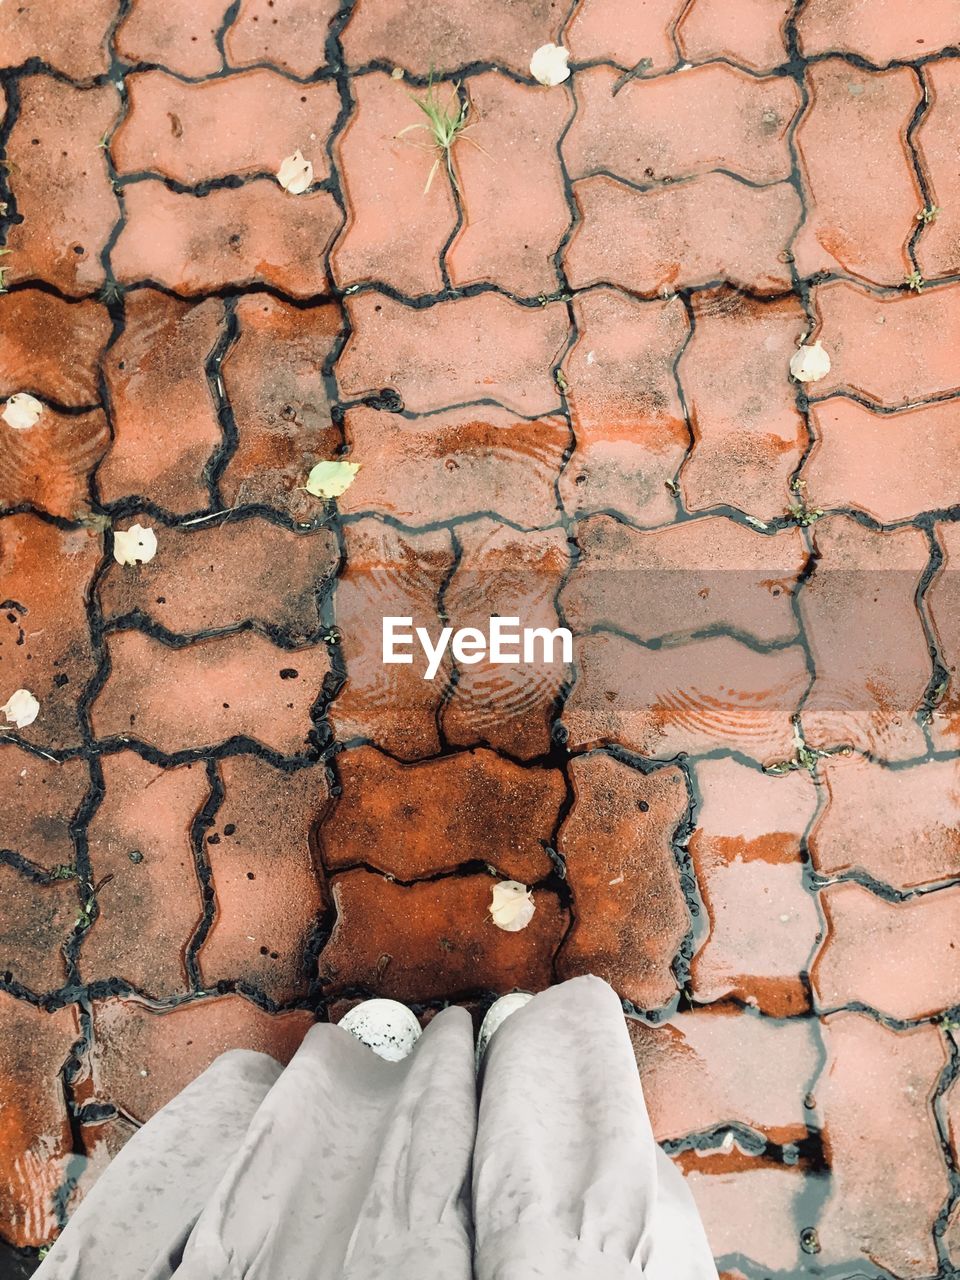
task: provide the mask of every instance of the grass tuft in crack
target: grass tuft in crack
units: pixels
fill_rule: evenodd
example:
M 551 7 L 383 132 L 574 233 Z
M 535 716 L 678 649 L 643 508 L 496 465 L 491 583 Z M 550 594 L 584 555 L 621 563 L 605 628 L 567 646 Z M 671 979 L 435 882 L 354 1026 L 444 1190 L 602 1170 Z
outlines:
M 452 186 L 459 194 L 459 188 L 452 165 L 452 149 L 457 140 L 462 137 L 483 152 L 482 146 L 464 135 L 471 126 L 468 122 L 471 111 L 469 99 L 460 97 L 460 82 L 456 81 L 452 83 L 449 97 L 446 101 L 442 100 L 440 87 L 435 83 L 432 71 L 426 91 L 422 96 L 409 95 L 427 118 L 427 122 L 418 122 L 399 131 L 397 138 L 416 130 L 426 130 L 433 139 L 428 149 L 436 152 L 435 160 L 430 170 L 423 194 L 428 193 L 439 168 L 445 165 Z

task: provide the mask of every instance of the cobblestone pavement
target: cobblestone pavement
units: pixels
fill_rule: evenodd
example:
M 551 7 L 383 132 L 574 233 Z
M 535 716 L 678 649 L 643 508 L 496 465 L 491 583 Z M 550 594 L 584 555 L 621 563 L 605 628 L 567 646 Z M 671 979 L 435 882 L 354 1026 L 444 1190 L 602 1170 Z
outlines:
M 24 687 L 40 701 L 36 721 L 4 732 L 0 826 L 0 1234 L 18 1247 L 40 1247 L 138 1123 L 229 1045 L 289 1054 L 311 1021 L 371 992 L 407 999 L 427 1016 L 449 998 L 480 1012 L 493 993 L 595 971 L 624 997 L 657 1135 L 688 1175 L 726 1277 L 949 1277 L 960 1264 L 960 957 L 960 623 L 960 399 L 960 13 L 955 0 L 417 0 L 84 0 L 7 0 L 0 10 L 6 243 L 0 311 L 0 394 L 38 397 L 41 418 L 25 431 L 0 422 L 0 702 Z M 381 616 L 466 626 L 500 613 L 575 631 L 570 666 L 444 663 L 436 681 L 380 661 Z M 471 115 L 438 173 L 414 97 L 456 90 Z M 490 870 L 534 886 L 534 922 L 513 934 L 489 923 Z M 345 452 L 361 470 L 336 502 L 306 492 L 310 467 Z M 570 50 L 571 78 L 547 89 L 529 75 L 530 54 L 551 41 Z M 112 538 L 135 523 L 154 529 L 159 550 L 148 564 L 120 566 Z M 815 383 L 789 376 L 802 339 L 821 340 L 831 369 Z M 273 174 L 299 148 L 314 167 L 307 193 L 284 191 Z

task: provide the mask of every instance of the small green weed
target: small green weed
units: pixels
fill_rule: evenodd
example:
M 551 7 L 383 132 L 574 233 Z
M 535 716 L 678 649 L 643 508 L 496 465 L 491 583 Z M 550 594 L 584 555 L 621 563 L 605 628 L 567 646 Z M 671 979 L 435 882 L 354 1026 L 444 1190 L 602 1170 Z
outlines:
M 925 282 L 919 269 L 914 269 L 905 279 L 904 285 L 918 294 L 922 292 Z
M 939 207 L 935 205 L 929 205 L 920 210 L 916 216 L 917 221 L 927 225 L 935 221 L 940 211 Z
M 446 102 L 442 100 L 439 86 L 435 82 L 431 72 L 426 92 L 421 96 L 409 95 L 427 118 L 427 122 L 420 122 L 406 127 L 398 133 L 398 137 L 415 130 L 426 130 L 433 140 L 428 149 L 437 152 L 424 189 L 424 194 L 428 193 L 438 170 L 444 164 L 454 190 L 460 192 L 452 164 L 452 148 L 461 136 L 482 151 L 481 147 L 472 139 L 466 137 L 466 131 L 472 126 L 468 123 L 471 110 L 469 99 L 460 97 L 460 82 L 452 81 L 450 94 Z
M 808 506 L 806 495 L 806 481 L 795 477 L 790 484 L 791 491 L 797 496 L 797 501 L 788 508 L 788 514 L 798 526 L 808 527 L 825 514 L 822 509 Z

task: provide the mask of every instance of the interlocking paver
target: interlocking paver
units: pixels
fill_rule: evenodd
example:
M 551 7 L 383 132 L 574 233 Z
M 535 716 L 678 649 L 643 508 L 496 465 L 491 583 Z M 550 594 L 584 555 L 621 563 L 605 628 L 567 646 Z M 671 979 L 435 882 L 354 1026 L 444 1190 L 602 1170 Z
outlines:
M 24 77 L 20 82 L 20 112 L 7 142 L 6 155 L 12 174 L 11 182 L 22 221 L 8 228 L 6 243 L 11 252 L 6 266 L 11 280 L 21 281 L 42 279 L 70 295 L 94 293 L 105 280 L 101 256 L 119 216 L 103 150 L 97 145 L 112 127 L 120 109 L 120 99 L 112 84 L 81 90 L 45 75 Z
M 890 769 L 856 755 L 848 759 L 834 758 L 821 762 L 820 771 L 830 799 L 810 835 L 809 845 L 814 867 L 825 875 L 839 875 L 858 869 L 900 891 L 960 876 L 960 764 L 955 760 L 934 761 L 902 769 Z
M 282 68 L 295 76 L 308 77 L 327 62 L 327 43 L 331 33 L 331 23 L 341 8 L 336 0 L 242 0 L 226 33 L 225 49 L 229 65 L 237 67 L 264 62 Z
M 848 391 L 878 405 L 896 408 L 938 396 L 960 393 L 960 378 L 951 354 L 960 342 L 960 285 L 882 296 L 841 280 L 816 290 L 816 306 L 822 320 L 820 337 L 832 360 L 832 370 L 812 388 L 817 398 L 835 391 Z
M 323 376 L 341 327 L 339 308 L 327 303 L 300 309 L 261 292 L 240 298 L 236 304 L 237 338 L 222 361 L 222 377 L 237 432 L 237 443 L 229 457 L 220 484 L 226 506 L 263 502 L 306 522 L 317 518 L 320 502 L 302 489 L 312 465 L 337 453 L 341 435 L 331 419 L 330 393 Z
M 170 191 L 162 182 L 150 178 L 124 187 L 126 221 L 110 257 L 117 279 L 125 283 L 154 282 L 188 296 L 212 291 L 228 286 L 266 284 L 299 299 L 325 293 L 328 285 L 324 254 L 342 220 L 333 198 L 325 189 L 295 196 L 281 189 L 274 180 L 257 179 L 235 189 L 218 188 L 201 197 Z
M 885 533 L 866 528 L 846 516 L 829 516 L 815 522 L 814 542 L 819 556 L 813 576 L 807 581 L 799 598 L 799 607 L 817 678 L 802 711 L 807 740 L 818 748 L 847 744 L 889 759 L 904 759 L 925 753 L 924 735 L 916 718 L 931 676 L 931 658 L 914 598 L 930 555 L 923 531 L 910 528 Z
M 94 1098 L 112 1104 L 137 1121 L 145 1122 L 225 1051 L 240 1048 L 267 1053 L 285 1064 L 293 1055 L 315 1018 L 307 1009 L 272 1015 L 242 996 L 233 994 L 189 1002 L 159 1013 L 137 1001 L 121 999 L 100 1000 L 93 1005 L 93 1042 L 90 1056 Z
M 50 1014 L 5 992 L 0 993 L 0 1025 L 3 1029 L 0 1071 L 6 1102 L 0 1154 L 0 1230 L 6 1239 L 21 1247 L 38 1247 L 47 1244 L 58 1228 L 53 1199 L 66 1171 L 71 1147 L 70 1124 L 60 1072 L 80 1034 L 76 1009 L 69 1006 Z
M 805 1135 L 807 1121 L 803 1100 L 819 1071 L 820 1056 L 815 1029 L 806 1020 L 792 1019 L 779 1021 L 737 1011 L 733 1005 L 676 1014 L 668 1023 L 655 1027 L 633 1020 L 628 1022 L 655 1135 L 660 1142 L 735 1122 L 752 1128 L 774 1142 L 794 1142 Z
M 904 902 L 888 902 L 855 882 L 830 885 L 820 895 L 828 927 L 825 941 L 811 972 L 814 990 L 821 1007 L 831 1010 L 857 1001 L 893 1018 L 928 1018 L 960 1002 L 960 972 L 955 959 L 955 925 L 960 902 L 960 889 L 954 887 L 932 892 Z
M 554 488 L 571 432 L 565 418 L 552 416 L 529 421 L 499 407 L 486 405 L 455 409 L 415 419 L 362 406 L 347 411 L 343 430 L 353 459 L 361 462 L 361 468 L 347 492 L 338 501 L 338 509 L 345 514 L 380 513 L 413 527 L 485 511 L 524 527 L 547 525 L 558 520 L 558 503 Z
M 733 760 L 704 760 L 695 765 L 694 776 L 701 801 L 689 847 L 707 913 L 710 931 L 691 963 L 691 986 L 696 1000 L 710 1002 L 734 996 L 778 1017 L 800 1013 L 809 1003 L 802 976 L 816 947 L 821 927 L 815 900 L 804 887 L 800 841 L 816 810 L 816 791 L 810 776 L 804 770 L 781 777 L 765 776 Z
M 900 1278 L 929 1276 L 938 1270 L 932 1227 L 947 1197 L 948 1181 L 930 1101 L 947 1057 L 939 1031 L 930 1025 L 895 1032 L 858 1013 L 838 1013 L 825 1020 L 824 1041 L 829 1056 L 815 1093 L 824 1118 L 824 1146 L 830 1169 L 829 1194 L 817 1226 L 822 1266 L 858 1264 L 863 1257 Z
M 802 1221 L 806 1194 L 817 1191 L 801 1168 L 741 1157 L 731 1169 L 723 1159 L 723 1168 L 715 1171 L 711 1166 L 722 1157 L 699 1159 L 695 1156 L 684 1156 L 683 1167 L 715 1256 L 749 1260 L 762 1272 L 781 1272 L 787 1275 L 804 1275 L 797 1223 Z M 720 1271 L 720 1280 L 747 1280 L 745 1273 L 737 1269 Z
M 198 77 L 212 75 L 220 70 L 223 62 L 216 39 L 225 15 L 224 0 L 137 0 L 131 6 L 117 29 L 116 46 L 119 54 L 132 63 L 158 64 L 183 76 Z
M 218 79 L 192 84 L 158 69 L 129 76 L 126 82 L 130 99 L 128 110 L 112 141 L 111 152 L 118 174 L 150 172 L 190 185 L 232 175 L 275 173 L 283 159 L 299 150 L 312 162 L 315 182 L 330 176 L 325 141 L 333 127 L 341 105 L 335 83 L 328 81 L 303 86 L 262 68 Z M 231 130 L 225 138 L 218 129 L 218 121 L 231 119 Z
M 328 529 L 296 534 L 258 518 L 159 530 L 159 549 L 152 561 L 135 567 L 110 564 L 100 581 L 100 598 L 105 618 L 111 620 L 138 612 L 177 635 L 193 635 L 212 630 L 234 628 L 249 622 L 295 643 L 305 643 L 319 631 L 317 598 L 335 579 L 339 553 L 335 537 Z M 285 565 L 283 579 L 276 572 L 278 563 Z
M 323 645 L 284 651 L 252 631 L 199 642 L 184 648 L 171 648 L 136 630 L 113 634 L 108 643 L 112 674 L 91 709 L 94 732 L 101 738 L 137 737 L 166 753 L 209 747 L 239 735 L 253 739 L 283 755 L 299 755 L 305 751 L 311 729 L 310 710 L 320 695 L 330 665 Z
M 109 503 L 135 494 L 175 512 L 184 513 L 205 506 L 209 495 L 203 474 L 223 436 L 204 366 L 221 338 L 224 313 L 222 302 L 213 298 L 192 306 L 150 288 L 131 293 L 126 300 L 124 328 L 104 359 L 104 373 L 111 403 L 114 444 L 97 472 L 97 484 L 102 500 Z
M 924 70 L 931 104 L 917 130 L 916 139 L 926 174 L 931 185 L 936 213 L 934 220 L 925 227 L 918 248 L 918 259 L 923 274 L 930 279 L 960 273 L 960 177 L 956 170 L 954 141 L 960 129 L 960 60 L 947 59 L 927 65 Z M 960 44 L 960 37 L 955 37 L 954 44 Z
M 960 502 L 960 482 L 956 479 L 960 460 L 960 424 L 955 403 L 936 404 L 894 414 L 879 414 L 846 397 L 833 397 L 812 407 L 812 424 L 817 441 L 802 474 L 807 483 L 809 504 L 822 509 L 856 507 L 885 523 L 909 520 L 926 511 L 948 508 Z
M 6 863 L 0 864 L 0 972 L 39 995 L 60 989 L 65 983 L 67 975 L 63 948 L 73 930 L 78 912 L 79 902 L 75 885 L 66 879 L 46 884 L 40 883 L 24 872 Z
M 0 847 L 48 872 L 74 863 L 74 852 L 71 828 L 89 785 L 88 769 L 83 761 L 74 758 L 61 764 L 27 752 L 11 743 L 0 744 L 0 785 L 4 799 L 2 815 L 0 819 Z
M 338 579 L 334 603 L 339 649 L 348 672 L 346 682 L 330 708 L 329 719 L 340 742 L 355 738 L 370 739 L 405 760 L 436 754 L 440 747 L 437 720 L 450 670 L 450 654 L 448 650 L 433 681 L 424 679 L 425 665 L 383 663 L 383 617 L 411 618 L 410 628 L 424 627 L 433 638 L 439 630 L 440 592 L 456 561 L 449 534 L 443 530 L 409 536 L 371 517 L 344 528 L 345 561 Z
M 560 303 L 526 308 L 493 293 L 448 302 L 423 309 L 413 309 L 384 295 L 369 293 L 346 302 L 352 332 L 336 369 L 342 394 L 358 397 L 388 388 L 398 392 L 406 409 L 416 413 L 478 402 L 493 402 L 529 418 L 549 414 L 558 409 L 559 397 L 552 371 L 569 336 L 566 308 Z
M 0 429 L 0 509 L 28 505 L 68 520 L 82 519 L 90 512 L 89 485 L 92 474 L 109 447 L 110 435 L 106 419 L 100 410 L 80 415 L 64 415 L 47 406 L 34 427 L 26 431 L 13 430 L 5 425 Z
M 319 958 L 319 976 L 331 993 L 357 985 L 376 995 L 411 1002 L 488 989 L 502 993 L 531 985 L 541 990 L 551 982 L 551 960 L 569 924 L 568 917 L 553 894 L 545 890 L 534 895 L 536 911 L 530 924 L 521 932 L 506 932 L 496 927 L 488 915 L 495 879 L 481 874 L 401 885 L 359 868 L 332 878 L 337 917 L 332 934 Z
M 673 480 L 690 442 L 674 371 L 674 362 L 690 331 L 687 315 L 679 299 L 639 301 L 607 287 L 578 294 L 573 305 L 578 339 L 562 363 L 577 446 L 560 480 L 560 495 L 569 514 L 611 509 L 642 525 L 665 523 L 673 518 L 675 507 L 666 483 Z
M 555 598 L 571 562 L 566 533 L 559 528 L 524 534 L 486 519 L 460 526 L 455 533 L 461 551 L 457 570 L 444 592 L 444 610 L 453 628 L 474 627 L 485 635 L 494 616 L 519 619 L 514 627 L 544 628 L 551 633 L 561 625 Z M 516 663 L 502 664 L 483 659 L 474 665 L 455 661 L 457 679 L 442 713 L 442 729 L 448 741 L 460 744 L 487 743 L 514 756 L 526 758 L 549 752 L 559 690 L 571 673 L 558 643 L 547 663 L 539 646 L 533 661 L 523 661 L 519 641 L 505 647 L 522 658 Z
M 678 375 L 686 395 L 695 445 L 682 471 L 681 486 L 687 505 L 696 511 L 727 502 L 766 522 L 783 513 L 789 503 L 788 480 L 802 457 L 808 436 L 788 376 L 789 361 L 805 329 L 804 312 L 796 298 L 760 302 L 727 290 L 699 294 L 693 301 L 693 335 L 678 364 Z
M 81 736 L 79 704 L 87 684 L 95 675 L 96 665 L 85 609 L 88 588 L 101 555 L 101 540 L 87 528 L 66 531 L 30 515 L 14 515 L 0 520 L 0 614 L 0 672 L 4 701 L 18 688 L 27 688 L 41 704 L 35 721 L 18 732 L 24 740 L 48 749 L 79 746 Z
M 601 628 L 624 632 L 646 641 L 725 629 L 754 636 L 762 642 L 785 641 L 796 637 L 798 629 L 792 606 L 793 593 L 807 556 L 798 530 L 785 530 L 772 538 L 722 517 L 707 517 L 653 531 L 638 531 L 604 515 L 581 521 L 576 531 L 580 554 L 577 569 L 564 588 L 561 601 L 565 617 L 580 632 Z
M 796 83 L 784 78 L 758 79 L 725 65 L 713 64 L 678 75 L 630 81 L 614 96 L 619 73 L 611 67 L 598 67 L 580 74 L 576 81 L 578 110 L 562 146 L 570 175 L 574 179 L 605 171 L 649 188 L 692 175 L 724 169 L 760 185 L 785 180 L 792 172 L 787 130 L 801 103 Z
M 795 243 L 796 265 L 802 275 L 837 271 L 878 284 L 899 285 L 912 268 L 907 249 L 923 200 L 906 142 L 906 132 L 922 95 L 914 73 L 905 67 L 881 74 L 859 70 L 845 62 L 827 61 L 806 69 L 811 101 L 797 131 L 797 145 L 804 168 L 809 211 Z
M 856 0 L 840 4 L 832 0 L 809 0 L 799 14 L 797 25 L 802 52 L 807 56 L 836 51 L 856 54 L 879 66 L 894 60 L 907 60 L 931 55 L 946 47 L 955 47 L 958 43 L 956 12 L 950 0 L 932 0 L 920 8 L 906 0 L 891 0 L 878 11 Z
M 778 293 L 790 288 L 790 272 L 784 260 L 787 245 L 801 213 L 795 191 L 787 183 L 758 189 L 720 173 L 708 173 L 696 179 L 641 192 L 605 176 L 588 178 L 573 184 L 581 219 L 563 257 L 568 277 L 573 288 L 614 281 L 631 291 L 647 296 L 724 280 L 757 293 Z
M 70 302 L 37 289 L 25 289 L 0 295 L 0 397 L 25 391 L 46 400 L 72 407 L 92 406 L 98 402 L 98 359 L 111 334 L 111 321 L 107 308 L 93 301 Z
M 118 978 L 153 997 L 171 996 L 189 989 L 184 953 L 203 915 L 203 901 L 191 841 L 192 826 L 209 793 L 209 783 L 202 763 L 169 770 L 160 768 L 128 750 L 103 759 L 104 796 L 88 826 L 91 877 L 96 886 L 97 916 L 83 940 L 80 967 L 87 982 Z
M 698 753 L 718 749 L 737 750 L 765 764 L 793 756 L 793 732 L 790 719 L 809 680 L 801 650 L 796 646 L 761 654 L 730 637 L 707 638 L 675 647 L 649 649 L 614 635 L 600 634 L 575 642 L 574 653 L 579 675 L 563 715 L 572 746 L 616 742 L 645 755 L 668 758 L 679 752 Z
M 326 901 L 311 846 L 311 829 L 329 794 L 322 767 L 283 773 L 255 756 L 243 755 L 224 759 L 220 765 L 225 798 L 204 838 L 204 854 L 211 868 L 215 916 L 198 954 L 201 977 L 208 988 L 222 981 L 239 982 L 259 990 L 278 1003 L 305 996 L 311 975 L 307 944 Z
M 700 62 L 715 58 L 724 58 L 760 71 L 774 68 L 787 60 L 785 22 L 792 14 L 792 6 L 785 0 L 694 0 L 693 4 L 685 8 L 676 29 L 678 44 L 686 60 Z
M 957 750 L 960 745 L 960 691 L 958 687 L 957 666 L 960 661 L 960 611 L 960 579 L 956 570 L 960 564 L 960 525 L 943 523 L 937 527 L 938 538 L 944 553 L 943 565 L 928 589 L 926 599 L 929 616 L 934 627 L 947 672 L 946 688 L 938 689 L 939 701 L 932 711 L 931 734 L 934 744 L 941 749 Z
M 455 231 L 457 214 L 445 164 L 429 180 L 436 156 L 430 147 L 430 135 L 417 128 L 426 119 L 400 83 L 386 75 L 372 74 L 353 82 L 357 106 L 336 145 L 348 212 L 347 222 L 332 254 L 332 270 L 342 288 L 357 282 L 375 281 L 410 295 L 433 293 L 442 289 L 441 253 Z M 457 164 L 465 143 L 456 144 Z M 449 92 L 437 89 L 445 102 Z
M 678 985 L 671 967 L 690 924 L 671 841 L 687 809 L 688 796 L 682 772 L 674 767 L 645 774 L 600 752 L 575 759 L 570 766 L 575 800 L 559 834 L 558 845 L 565 858 L 576 920 L 557 957 L 558 976 L 566 978 L 589 972 L 601 976 L 638 1007 L 649 1010 L 670 1003 Z
M 371 747 L 362 747 L 337 756 L 336 767 L 341 793 L 318 831 L 325 865 L 334 870 L 363 864 L 404 881 L 422 879 L 473 862 L 487 862 L 503 875 L 530 884 L 546 877 L 552 865 L 544 847 L 550 843 L 567 790 L 560 770 L 517 765 L 488 750 L 465 751 L 415 764 L 404 764 Z
M 82 23 L 65 23 L 59 0 L 23 0 L 14 6 L 8 6 L 4 14 L 4 45 L 0 58 L 3 67 L 15 67 L 36 59 L 73 80 L 84 81 L 109 71 L 109 62 L 106 41 L 117 12 L 116 0 L 92 0 L 84 7 Z
M 659 71 L 672 66 L 678 61 L 671 33 L 685 5 L 685 0 L 653 0 L 638 6 L 630 0 L 584 0 L 578 6 L 566 30 L 565 41 L 576 61 L 600 60 L 614 62 L 625 68 L 632 68 L 648 57 L 653 69 Z
M 522 86 L 495 72 L 470 79 L 469 95 L 476 122 L 456 148 L 456 167 L 461 187 L 464 221 L 446 256 L 454 286 L 490 281 L 519 296 L 555 293 L 559 283 L 554 256 L 572 219 L 557 158 L 557 146 L 573 106 L 566 93 L 544 93 L 543 88 Z
M 557 39 L 563 14 L 551 0 L 531 0 L 519 6 L 509 0 L 489 0 L 481 9 L 448 0 L 359 0 L 343 33 L 344 55 L 351 67 L 377 62 L 394 65 L 426 78 L 433 71 L 450 71 L 478 61 L 498 63 L 527 76 L 529 57 L 539 46 Z

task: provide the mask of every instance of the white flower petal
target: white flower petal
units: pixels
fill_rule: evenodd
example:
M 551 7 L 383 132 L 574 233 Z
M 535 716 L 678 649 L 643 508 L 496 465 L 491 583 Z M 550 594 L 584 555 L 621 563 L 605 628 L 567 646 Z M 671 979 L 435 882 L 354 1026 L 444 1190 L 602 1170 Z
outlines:
M 358 463 L 334 460 L 317 463 L 310 472 L 305 486 L 308 492 L 315 496 L 323 498 L 332 498 L 341 496 L 352 483 L 360 467 Z
M 546 44 L 535 51 L 530 62 L 530 71 L 534 78 L 543 85 L 550 87 L 558 85 L 569 78 L 570 72 L 568 64 L 569 58 L 569 51 L 563 47 L 555 44 Z
M 145 563 L 153 559 L 157 549 L 157 539 L 153 528 L 134 524 L 127 530 L 115 530 L 113 536 L 114 542 L 113 551 L 114 559 L 121 565 Z
M 12 723 L 18 728 L 27 727 L 35 721 L 39 712 L 40 704 L 36 697 L 26 689 L 18 689 L 1 709 L 8 723 Z
M 279 184 L 291 194 L 298 195 L 303 193 L 312 185 L 314 176 L 312 163 L 305 158 L 299 149 L 291 155 L 285 158 L 281 163 L 276 175 Z
M 515 932 L 524 929 L 531 921 L 535 912 L 535 906 L 531 892 L 524 884 L 516 881 L 502 881 L 497 883 L 493 890 L 490 914 L 495 924 L 504 931 Z
M 831 363 L 829 355 L 819 340 L 815 344 L 800 346 L 791 359 L 790 364 L 790 373 L 795 380 L 805 383 L 818 381 L 828 374 L 831 367 Z
M 38 399 L 27 393 L 17 393 L 9 397 L 1 417 L 12 429 L 25 430 L 34 426 L 41 416 L 43 409 L 43 405 Z

